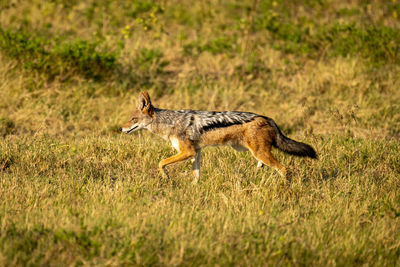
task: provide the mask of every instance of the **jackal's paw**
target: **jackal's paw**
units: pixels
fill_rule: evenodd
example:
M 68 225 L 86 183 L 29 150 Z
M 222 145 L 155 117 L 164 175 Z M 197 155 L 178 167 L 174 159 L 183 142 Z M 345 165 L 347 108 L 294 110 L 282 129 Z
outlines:
M 195 178 L 193 179 L 191 184 L 193 185 L 197 185 L 199 182 L 199 178 Z
M 291 170 L 287 170 L 285 176 L 286 180 L 289 182 L 291 182 L 293 177 L 293 172 Z
M 264 164 L 260 161 L 258 161 L 257 165 L 257 169 L 260 169 L 261 167 L 261 170 L 264 166 Z
M 160 167 L 160 172 L 163 177 L 167 179 L 169 179 L 169 177 L 168 173 L 166 169 L 162 167 Z

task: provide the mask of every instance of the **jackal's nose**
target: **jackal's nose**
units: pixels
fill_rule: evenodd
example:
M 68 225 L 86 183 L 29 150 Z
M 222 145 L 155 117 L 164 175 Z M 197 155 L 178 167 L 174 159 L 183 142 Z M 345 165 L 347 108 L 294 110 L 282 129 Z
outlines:
M 120 127 L 119 130 L 120 131 L 122 132 L 122 127 Z

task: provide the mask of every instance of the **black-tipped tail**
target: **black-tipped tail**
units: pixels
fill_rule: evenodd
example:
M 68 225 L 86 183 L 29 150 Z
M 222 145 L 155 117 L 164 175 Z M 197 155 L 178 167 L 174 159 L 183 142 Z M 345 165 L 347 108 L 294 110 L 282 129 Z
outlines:
M 284 152 L 293 155 L 303 157 L 309 157 L 315 159 L 317 159 L 317 154 L 313 147 L 307 144 L 300 142 L 298 142 L 289 138 L 284 135 L 283 134 L 275 123 L 272 119 L 268 120 L 275 131 L 275 142 L 273 145 Z

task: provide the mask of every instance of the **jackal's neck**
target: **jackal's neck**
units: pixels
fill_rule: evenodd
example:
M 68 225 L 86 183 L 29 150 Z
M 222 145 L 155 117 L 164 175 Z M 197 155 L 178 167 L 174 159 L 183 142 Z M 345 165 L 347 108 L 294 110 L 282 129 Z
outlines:
M 164 139 L 168 139 L 171 135 L 175 135 L 179 134 L 180 126 L 179 120 L 180 122 L 181 118 L 181 116 L 172 110 L 154 108 L 154 115 L 153 113 L 154 118 L 152 123 L 147 127 L 148 130 L 164 138 Z
M 154 118 L 153 123 L 159 124 L 164 126 L 169 125 L 174 125 L 174 122 L 175 124 L 177 118 L 180 117 L 177 113 L 173 110 L 164 109 L 154 108 Z

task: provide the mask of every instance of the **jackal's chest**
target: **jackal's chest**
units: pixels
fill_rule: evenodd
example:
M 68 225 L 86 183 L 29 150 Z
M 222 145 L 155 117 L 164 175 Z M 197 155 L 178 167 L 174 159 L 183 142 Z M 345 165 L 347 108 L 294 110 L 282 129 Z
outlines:
M 175 150 L 176 149 L 179 153 L 180 152 L 179 145 L 179 140 L 177 138 L 173 137 L 171 137 L 170 140 L 171 144 Z

